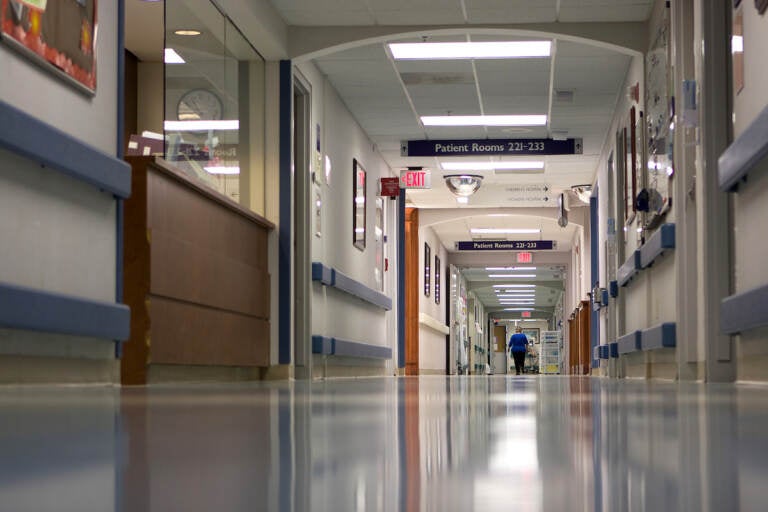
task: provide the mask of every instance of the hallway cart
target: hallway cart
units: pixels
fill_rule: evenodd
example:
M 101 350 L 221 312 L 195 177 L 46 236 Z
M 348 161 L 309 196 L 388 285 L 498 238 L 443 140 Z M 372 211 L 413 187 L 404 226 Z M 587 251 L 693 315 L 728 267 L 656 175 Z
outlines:
M 561 342 L 562 336 L 561 331 L 543 331 L 541 337 L 541 342 L 539 346 L 539 350 L 540 354 L 539 359 L 540 374 L 559 374 L 561 366 Z

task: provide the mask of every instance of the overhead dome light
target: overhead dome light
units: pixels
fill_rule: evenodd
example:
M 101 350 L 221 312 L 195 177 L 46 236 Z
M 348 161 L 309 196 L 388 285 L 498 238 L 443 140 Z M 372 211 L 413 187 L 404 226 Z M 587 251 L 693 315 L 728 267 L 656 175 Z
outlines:
M 444 178 L 446 185 L 451 192 L 458 197 L 468 197 L 475 193 L 480 188 L 483 177 L 479 175 L 461 174 L 455 175 L 445 175 Z

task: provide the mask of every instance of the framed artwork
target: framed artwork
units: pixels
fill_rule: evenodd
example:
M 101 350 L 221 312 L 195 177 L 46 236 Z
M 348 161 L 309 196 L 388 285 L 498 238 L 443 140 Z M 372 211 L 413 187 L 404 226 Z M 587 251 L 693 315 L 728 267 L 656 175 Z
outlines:
M 435 303 L 440 304 L 441 278 L 441 262 L 439 256 L 435 255 L 434 266 L 435 266 L 434 273 L 435 274 L 434 281 L 434 286 L 435 290 L 434 295 Z
M 624 163 L 623 167 L 624 173 L 623 179 L 624 185 L 624 217 L 625 225 L 631 224 L 635 217 L 636 206 L 634 200 L 635 196 L 634 183 L 632 177 L 634 165 L 634 156 L 632 149 L 634 144 L 633 141 L 631 120 L 622 131 L 622 144 Z
M 384 273 L 385 269 L 384 256 L 384 235 L 385 201 L 381 196 L 375 199 L 376 208 L 375 219 L 375 230 L 374 234 L 376 255 L 375 278 L 379 291 L 384 291 Z
M 428 297 L 430 296 L 431 282 L 431 248 L 426 242 L 424 245 L 424 295 Z
M 0 38 L 12 48 L 86 94 L 93 95 L 96 89 L 96 72 L 95 39 L 97 27 L 97 0 L 0 0 Z
M 366 245 L 366 172 L 359 162 L 353 158 L 353 245 L 360 250 L 364 252 Z
M 534 344 L 538 344 L 540 340 L 539 335 L 540 328 L 523 328 L 521 333 L 525 334 L 528 339 L 529 343 Z

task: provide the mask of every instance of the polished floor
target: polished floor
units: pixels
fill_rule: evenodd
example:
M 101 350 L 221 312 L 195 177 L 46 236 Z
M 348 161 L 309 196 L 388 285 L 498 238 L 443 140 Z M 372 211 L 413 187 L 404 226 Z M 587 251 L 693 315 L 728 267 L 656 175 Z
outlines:
M 218 385 L 193 385 L 124 389 L 93 387 L 46 387 L 0 388 L 0 511 L 333 511 L 660 511 L 664 510 L 701 511 L 768 510 L 768 388 L 758 386 L 708 385 L 544 376 L 425 377 Z

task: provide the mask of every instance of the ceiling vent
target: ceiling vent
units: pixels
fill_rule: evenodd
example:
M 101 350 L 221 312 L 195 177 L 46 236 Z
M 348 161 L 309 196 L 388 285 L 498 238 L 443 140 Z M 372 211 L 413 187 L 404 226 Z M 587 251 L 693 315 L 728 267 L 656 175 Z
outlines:
M 406 86 L 425 85 L 445 85 L 470 84 L 474 84 L 474 75 L 471 73 L 439 73 L 417 72 L 406 72 L 400 74 L 402 81 Z
M 554 98 L 557 103 L 573 103 L 574 99 L 574 90 L 555 90 L 555 98 Z

